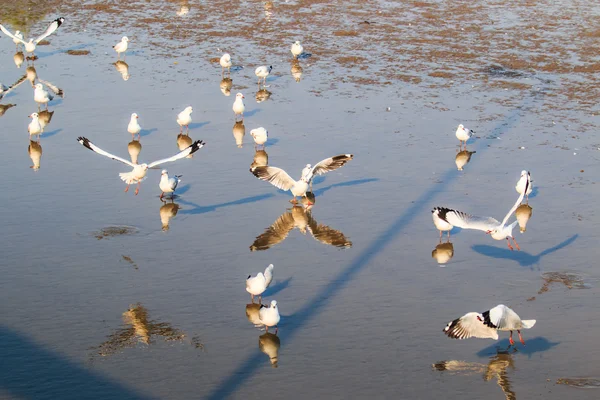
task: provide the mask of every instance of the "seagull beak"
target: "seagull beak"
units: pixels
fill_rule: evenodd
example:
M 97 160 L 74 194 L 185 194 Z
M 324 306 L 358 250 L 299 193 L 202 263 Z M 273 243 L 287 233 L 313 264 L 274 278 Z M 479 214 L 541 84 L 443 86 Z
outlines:
M 244 94 L 243 96 L 242 94 L 242 98 L 245 98 Z

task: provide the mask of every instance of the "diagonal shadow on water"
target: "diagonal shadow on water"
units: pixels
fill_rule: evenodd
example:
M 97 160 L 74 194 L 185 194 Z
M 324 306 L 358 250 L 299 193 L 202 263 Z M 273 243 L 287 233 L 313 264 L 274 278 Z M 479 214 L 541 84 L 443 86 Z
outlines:
M 519 353 L 526 354 L 530 359 L 533 354 L 546 351 L 560 344 L 560 342 L 551 342 L 543 337 L 534 337 L 536 338 L 526 339 L 526 345 L 524 346 L 517 341 L 516 347 L 513 346 Z M 508 339 L 504 339 L 499 342 L 489 346 L 481 350 L 477 353 L 477 357 L 488 357 L 497 354 L 498 351 L 504 351 L 509 348 L 510 343 Z M 528 332 L 526 330 L 521 332 Z
M 274 194 L 270 193 L 269 194 L 265 194 L 243 198 L 234 201 L 211 205 L 203 206 L 182 199 L 178 199 L 178 203 L 188 206 L 194 207 L 190 209 L 183 209 L 178 212 L 181 214 L 201 214 L 211 212 L 223 207 L 246 204 L 248 203 L 257 202 L 274 196 Z
M 376 236 L 370 244 L 346 267 L 327 284 L 312 298 L 307 301 L 305 305 L 296 312 L 292 321 L 286 321 L 286 329 L 280 331 L 279 335 L 285 343 L 289 343 L 295 335 L 299 334 L 303 326 L 312 319 L 320 315 L 334 297 L 340 291 L 385 248 L 399 235 L 403 228 L 407 227 L 425 209 L 429 211 L 432 200 L 455 179 L 459 176 L 459 171 L 453 168 L 449 170 L 441 176 L 441 182 L 433 184 L 429 189 L 424 192 L 380 234 Z M 236 369 L 218 385 L 206 398 L 215 400 L 225 398 L 236 392 L 248 380 L 256 373 L 257 367 L 261 365 L 263 354 L 257 349 L 254 353 L 241 361 Z M 521 114 L 528 111 L 527 103 L 537 100 L 535 96 L 531 96 L 525 99 L 521 105 L 489 132 L 497 136 L 501 136 L 517 123 Z M 478 154 L 484 153 L 493 146 L 481 142 L 477 149 Z
M 367 183 L 379 181 L 379 179 L 377 178 L 363 178 L 365 179 L 361 179 L 350 181 L 349 181 L 338 183 L 333 184 L 323 188 L 321 188 L 315 191 L 314 192 L 315 197 L 321 196 L 322 195 L 329 190 L 333 188 L 338 187 L 353 186 L 362 184 Z

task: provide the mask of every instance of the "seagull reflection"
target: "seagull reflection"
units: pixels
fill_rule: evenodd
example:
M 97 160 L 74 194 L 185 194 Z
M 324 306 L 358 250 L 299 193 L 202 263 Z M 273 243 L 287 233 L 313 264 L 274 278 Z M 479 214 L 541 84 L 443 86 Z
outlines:
M 267 152 L 263 149 L 259 150 L 255 150 L 255 154 L 253 159 L 253 163 L 251 164 L 251 168 L 257 167 L 260 166 L 267 166 L 268 164 L 268 156 Z
M 294 78 L 296 82 L 300 82 L 302 77 L 303 69 L 300 64 L 297 60 L 292 61 L 291 73 L 293 78 Z
M 178 12 L 177 10 L 176 15 L 181 17 L 189 13 L 190 12 L 190 8 L 188 0 L 184 0 L 180 2 L 180 6 Z
M 226 96 L 230 96 L 231 95 L 232 83 L 232 79 L 228 77 L 224 77 L 220 82 L 220 89 L 222 93 Z
M 171 197 L 171 203 L 161 199 L 164 204 L 161 207 L 159 211 L 163 231 L 169 231 L 169 224 L 170 220 L 176 216 L 180 208 L 179 204 L 173 202 L 175 201 Z
M 37 78 L 37 72 L 34 66 L 28 66 L 26 69 L 26 73 L 25 75 L 26 79 L 30 81 L 32 87 L 35 87 L 35 81 Z
M 53 117 L 55 111 L 52 111 L 45 110 L 38 112 L 38 119 L 42 129 L 43 132 L 47 125 L 49 125 Z
M 265 101 L 269 99 L 272 93 L 266 89 L 263 88 L 263 89 L 258 90 L 255 96 L 257 103 L 260 103 Z
M 275 245 L 285 240 L 289 234 L 294 228 L 298 228 L 304 236 L 307 231 L 318 241 L 325 244 L 341 248 L 347 248 L 352 246 L 352 242 L 341 232 L 323 224 L 318 224 L 311 214 L 310 207 L 314 203 L 307 198 L 306 203 L 309 207 L 295 206 L 282 214 L 263 234 L 259 235 L 250 247 L 250 251 L 266 250 Z
M 28 153 L 33 163 L 33 165 L 29 167 L 31 168 L 35 171 L 39 170 L 42 153 L 42 146 L 37 141 L 33 141 L 31 139 L 28 148 Z
M 455 159 L 456 166 L 459 171 L 462 171 L 465 165 L 468 164 L 471 158 L 472 154 L 476 153 L 476 151 L 471 152 L 465 149 L 466 150 L 459 151 L 456 156 Z
M 531 217 L 532 215 L 532 207 L 531 207 L 527 204 L 521 204 L 516 210 L 515 212 L 516 218 L 518 222 L 520 228 L 520 232 L 522 233 L 526 231 L 526 227 L 527 223 Z
M 246 316 L 249 322 L 255 326 L 256 327 L 260 327 L 264 324 L 260 321 L 259 315 L 259 311 L 261 307 L 261 303 L 250 303 L 246 305 Z
M 269 357 L 271 364 L 273 368 L 278 368 L 278 352 L 281 345 L 280 339 L 277 335 L 267 332 L 259 337 L 259 349 L 265 354 Z
M 116 70 L 121 76 L 124 81 L 126 81 L 130 78 L 129 69 L 129 65 L 125 61 L 119 60 L 112 64 L 114 65 Z
M 436 259 L 438 264 L 443 265 L 447 263 L 453 258 L 454 252 L 453 244 L 449 241 L 444 243 L 440 242 L 435 248 L 432 252 L 432 258 Z
M 0 117 L 4 115 L 7 110 L 15 106 L 15 104 L 0 104 Z
M 20 68 L 24 61 L 25 61 L 25 57 L 23 52 L 16 52 L 13 57 L 13 60 L 17 68 Z
M 193 144 L 193 139 L 189 136 L 186 134 L 179 133 L 177 137 L 177 145 L 179 150 L 181 151 Z M 193 158 L 193 154 L 189 154 L 186 158 Z
M 242 121 L 236 121 L 232 129 L 233 134 L 236 144 L 238 148 L 242 148 L 243 144 L 243 139 L 245 135 L 245 126 L 242 119 Z
M 138 157 L 142 149 L 142 145 L 139 139 L 137 140 L 132 140 L 132 141 L 128 143 L 128 152 L 130 156 L 132 164 L 138 164 Z
M 495 377 L 498 384 L 502 390 L 507 400 L 516 400 L 516 395 L 511 387 L 511 383 L 506 372 L 508 368 L 515 370 L 514 361 L 510 353 L 500 352 L 492 357 L 487 365 L 478 363 L 454 360 L 438 362 L 432 366 L 439 371 L 444 371 L 455 374 L 467 376 L 477 374 L 482 374 L 485 381 L 489 381 Z
M 182 341 L 186 335 L 181 331 L 173 327 L 168 323 L 149 319 L 147 309 L 139 303 L 130 306 L 128 310 L 123 313 L 123 320 L 125 327 L 120 328 L 110 335 L 106 341 L 93 349 L 101 356 L 108 356 L 129 347 L 134 347 L 138 341 L 148 345 L 153 344 L 153 338 L 160 336 L 166 341 Z

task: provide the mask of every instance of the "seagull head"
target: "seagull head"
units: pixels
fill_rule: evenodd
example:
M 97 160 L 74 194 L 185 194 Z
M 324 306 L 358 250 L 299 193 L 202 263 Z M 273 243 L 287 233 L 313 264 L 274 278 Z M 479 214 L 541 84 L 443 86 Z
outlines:
M 29 118 L 36 119 L 34 118 L 38 118 L 38 113 L 31 113 L 33 114 L 29 115 Z
M 132 119 L 137 119 L 139 118 L 137 114 L 136 113 L 132 113 L 131 116 Z
M 161 172 L 161 175 L 167 175 L 168 173 L 169 172 L 165 169 L 164 168 Z
M 144 163 L 139 166 L 143 169 L 142 170 L 146 171 L 148 169 L 148 165 L 145 163 Z
M 64 23 L 65 19 L 64 17 L 60 17 L 57 19 L 60 23 L 60 24 Z
M 521 177 L 525 177 L 525 176 L 529 175 L 528 171 L 524 170 L 522 170 L 521 173 Z
M 270 306 L 272 308 L 277 309 L 277 302 L 276 300 L 272 300 Z
M 37 83 L 34 87 L 36 89 L 41 89 L 39 90 L 43 89 L 43 85 L 41 83 Z
M 194 111 L 193 110 L 192 106 L 189 106 L 185 108 L 184 111 L 185 112 L 189 114 L 190 114 Z
M 465 130 L 464 125 L 463 124 L 459 124 L 458 129 Z
M 129 40 L 127 36 L 123 36 L 121 40 L 123 42 L 128 42 Z
M 240 92 L 239 91 L 236 95 L 236 99 L 241 99 L 245 98 L 243 94 Z
M 230 54 L 226 53 L 222 56 L 222 57 L 224 61 L 230 61 L 231 59 L 231 58 Z
M 300 41 L 295 41 L 295 43 L 293 44 L 300 46 Z

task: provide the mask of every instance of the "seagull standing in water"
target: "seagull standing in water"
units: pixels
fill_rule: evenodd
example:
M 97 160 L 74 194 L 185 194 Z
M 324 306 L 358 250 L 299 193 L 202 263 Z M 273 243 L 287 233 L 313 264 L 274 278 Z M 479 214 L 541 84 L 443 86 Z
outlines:
M 267 77 L 270 73 L 272 69 L 272 66 L 266 67 L 268 66 L 260 66 L 256 68 L 255 73 L 255 74 L 258 78 L 258 82 L 259 86 L 262 78 L 263 84 L 266 85 L 266 79 Z
M 169 178 L 167 169 L 163 169 L 161 173 L 161 179 L 159 185 L 161 192 L 160 199 L 162 199 L 165 193 L 173 193 L 172 197 L 174 196 L 174 192 L 178 184 L 182 180 L 178 179 L 183 175 L 175 175 L 171 178 Z
M 34 135 L 40 135 L 43 131 L 42 127 L 39 120 L 39 116 L 38 113 L 33 113 L 28 117 L 32 118 L 32 120 L 29 124 L 28 126 L 28 130 L 30 137 Z
M 264 146 L 268 139 L 268 132 L 264 127 L 260 127 L 254 129 L 250 131 L 250 135 L 252 136 L 256 145 L 261 146 L 262 146 L 264 150 Z M 256 151 L 256 147 L 255 145 L 255 149 Z
M 132 134 L 132 139 L 134 138 L 137 133 L 139 139 L 140 136 L 141 129 L 141 127 L 138 122 L 138 116 L 136 113 L 132 113 L 131 116 L 130 121 L 127 128 L 129 133 Z
M 50 23 L 50 24 L 44 33 L 35 39 L 32 38 L 27 41 L 23 40 L 22 33 L 17 37 L 18 31 L 14 34 L 7 30 L 4 26 L 0 25 L 0 29 L 3 33 L 12 38 L 14 43 L 22 43 L 25 47 L 26 52 L 31 53 L 35 51 L 37 45 L 44 39 L 56 31 L 65 20 L 63 17 L 60 17 Z
M 291 47 L 291 51 L 293 55 L 294 58 L 296 58 L 303 53 L 303 47 L 300 42 L 301 41 L 295 41 L 292 45 Z
M 264 324 L 267 332 L 269 327 L 275 326 L 276 328 L 275 335 L 279 331 L 277 326 L 280 320 L 280 317 L 276 300 L 272 300 L 269 306 L 261 305 L 259 312 L 259 317 L 260 321 Z
M 335 170 L 341 167 L 354 158 L 352 154 L 344 154 L 327 158 L 312 166 L 308 163 L 302 171 L 301 179 L 296 181 L 287 174 L 283 169 L 270 166 L 258 166 L 250 168 L 250 172 L 260 179 L 269 182 L 278 188 L 286 191 L 290 190 L 294 198 L 291 202 L 296 203 L 296 197 L 305 195 L 314 175 L 321 175 L 327 172 Z
M 117 52 L 118 56 L 119 60 L 120 58 L 120 54 L 126 52 L 126 51 L 128 47 L 128 42 L 129 40 L 127 36 L 123 36 L 120 42 L 119 42 L 113 46 L 113 49 Z
M 257 296 L 259 297 L 259 304 L 262 300 L 262 293 L 267 289 L 271 282 L 273 277 L 273 271 L 275 265 L 271 264 L 265 269 L 264 274 L 260 272 L 253 278 L 250 274 L 246 281 L 246 291 L 251 294 L 251 298 L 252 304 L 254 301 L 254 297 Z
M 245 98 L 243 94 L 239 92 L 239 93 L 236 94 L 236 98 L 233 104 L 232 108 L 234 112 L 235 116 L 235 120 L 237 121 L 238 115 L 241 115 L 243 121 L 243 114 L 245 110 L 245 106 L 243 100 Z
M 44 89 L 42 84 L 41 83 L 37 83 L 34 87 L 34 101 L 39 104 L 46 104 L 46 108 L 48 107 L 48 103 L 54 99 L 54 94 L 50 93 Z
M 230 69 L 232 65 L 231 56 L 227 53 L 225 53 L 220 59 L 220 64 L 222 68 L 222 77 L 224 74 L 226 68 L 230 76 Z
M 466 150 L 466 144 L 469 139 L 474 136 L 473 133 L 476 133 L 472 130 L 467 128 L 465 128 L 463 124 L 460 124 L 457 129 L 456 132 L 456 136 L 460 142 L 460 146 L 462 147 L 462 143 L 464 142 L 465 148 Z
M 84 137 L 78 137 L 77 139 L 80 144 L 92 151 L 104 156 L 131 166 L 134 169 L 130 172 L 119 174 L 120 178 L 127 184 L 125 191 L 126 193 L 129 189 L 130 184 L 137 183 L 137 187 L 135 192 L 136 196 L 139 192 L 139 187 L 141 182 L 146 176 L 147 170 L 164 163 L 178 160 L 192 154 L 204 146 L 204 142 L 198 140 L 182 151 L 171 157 L 155 161 L 151 163 L 136 164 L 109 153 L 103 150 Z
M 528 203 L 528 196 L 532 191 L 531 176 L 529 171 L 523 170 L 521 173 L 520 179 L 518 181 L 515 188 L 517 192 L 517 193 L 521 194 L 525 192 L 525 195 Z M 528 188 L 525 190 L 526 186 Z
M 520 341 L 524 346 L 525 344 L 520 331 L 522 329 L 531 329 L 535 324 L 537 320 L 522 320 L 517 313 L 507 306 L 501 304 L 483 313 L 470 312 L 459 318 L 449 322 L 443 331 L 447 336 L 457 339 L 466 339 L 471 337 L 480 338 L 489 338 L 498 340 L 498 330 L 503 331 L 510 331 L 509 343 L 513 346 L 515 343 L 512 337 L 514 330 L 517 330 Z
M 440 239 L 441 241 L 443 231 L 447 231 L 448 240 L 450 237 L 450 232 L 454 227 L 446 219 L 446 214 L 454 210 L 449 209 L 444 207 L 435 207 L 432 211 L 432 216 L 434 224 L 440 232 Z
M 191 114 L 193 110 L 192 106 L 187 106 L 183 111 L 178 114 L 177 118 L 177 122 L 180 126 L 180 133 L 184 132 L 183 131 L 183 126 L 187 127 L 186 128 L 186 133 L 189 134 L 189 125 L 192 121 Z

